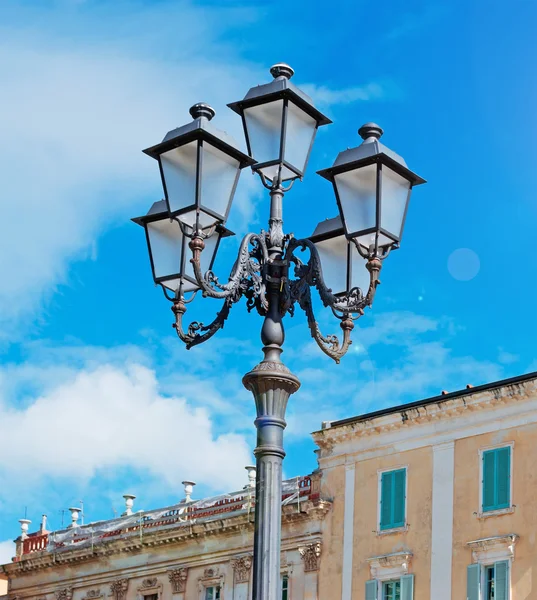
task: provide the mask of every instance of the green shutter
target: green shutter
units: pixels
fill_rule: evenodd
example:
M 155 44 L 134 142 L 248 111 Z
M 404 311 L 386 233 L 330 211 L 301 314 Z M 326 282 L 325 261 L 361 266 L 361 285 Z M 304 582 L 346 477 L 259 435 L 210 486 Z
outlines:
M 480 587 L 481 569 L 479 564 L 472 564 L 467 567 L 467 600 L 480 600 Z
M 377 580 L 368 580 L 370 581 L 366 581 L 365 596 L 365 600 L 377 600 L 378 596 L 377 591 L 378 593 L 378 585 Z
M 406 484 L 406 471 L 404 468 L 393 473 L 394 480 L 393 491 L 394 496 L 393 501 L 393 516 L 392 527 L 403 527 L 405 524 L 405 506 Z
M 384 472 L 381 477 L 381 511 L 380 530 L 392 528 L 392 500 L 393 478 L 393 472 Z
M 510 507 L 510 481 L 511 447 L 505 447 L 487 451 L 483 453 L 483 504 L 482 509 L 484 512 L 494 510 L 504 509 Z
M 409 574 L 401 577 L 401 600 L 414 600 L 414 574 Z
M 496 450 L 496 490 L 497 494 L 496 501 L 496 506 L 498 509 L 510 507 L 510 471 L 511 455 L 510 457 L 511 447 L 505 447 Z
M 508 574 L 509 566 L 509 561 L 502 561 L 494 564 L 494 578 L 495 600 L 509 600 L 509 578 Z
M 495 455 L 495 450 L 483 452 L 483 485 L 482 489 L 483 501 L 482 510 L 485 511 L 494 510 L 495 506 L 495 462 L 496 464 Z

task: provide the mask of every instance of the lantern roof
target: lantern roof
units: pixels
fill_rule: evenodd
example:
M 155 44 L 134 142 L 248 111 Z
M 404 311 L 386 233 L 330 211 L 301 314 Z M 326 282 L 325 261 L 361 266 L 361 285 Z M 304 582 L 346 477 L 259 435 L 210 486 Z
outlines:
M 163 199 L 153 203 L 147 214 L 139 217 L 132 218 L 131 220 L 135 223 L 139 225 L 143 226 L 145 222 L 156 220 L 165 216 L 168 215 L 168 210 L 166 205 L 166 201 Z M 158 217 L 156 218 L 149 218 L 151 217 Z
M 374 123 L 370 122 L 363 125 L 358 131 L 363 140 L 361 144 L 354 148 L 349 148 L 339 153 L 332 167 L 318 171 L 318 174 L 331 181 L 333 174 L 347 170 L 373 161 L 376 157 L 381 156 L 387 165 L 400 173 L 413 183 L 411 185 L 418 185 L 427 182 L 409 169 L 405 160 L 395 152 L 390 149 L 379 141 L 384 132 L 380 126 Z
M 235 139 L 226 132 L 219 129 L 212 124 L 211 121 L 215 114 L 214 109 L 205 103 L 198 103 L 191 107 L 189 111 L 194 120 L 182 126 L 169 131 L 165 136 L 162 142 L 146 149 L 142 151 L 153 158 L 158 159 L 159 155 L 173 148 L 187 143 L 196 139 L 203 138 L 234 157 L 241 162 L 241 167 L 251 165 L 255 163 L 254 159 L 243 153 Z
M 287 97 L 293 100 L 293 102 L 314 118 L 318 122 L 319 126 L 332 123 L 331 120 L 315 108 L 313 101 L 308 95 L 290 81 L 290 79 L 294 74 L 294 70 L 288 65 L 284 63 L 278 63 L 271 68 L 270 71 L 274 78 L 270 83 L 259 85 L 251 88 L 247 93 L 243 100 L 228 104 L 228 107 L 232 109 L 235 113 L 241 114 L 243 108 L 260 104 L 261 99 L 265 102 L 278 99 L 280 97 Z
M 310 239 L 317 238 L 327 237 L 332 235 L 338 232 L 343 232 L 343 224 L 340 216 L 338 216 L 319 222 L 310 238 Z

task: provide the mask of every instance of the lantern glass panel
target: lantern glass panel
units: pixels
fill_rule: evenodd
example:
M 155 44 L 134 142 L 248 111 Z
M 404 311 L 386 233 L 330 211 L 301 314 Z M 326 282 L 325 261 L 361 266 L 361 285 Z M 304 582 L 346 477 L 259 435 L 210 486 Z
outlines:
M 396 240 L 400 240 L 403 226 L 406 206 L 409 198 L 410 182 L 406 179 L 385 165 L 382 165 L 381 210 L 381 228 L 392 235 Z
M 333 294 L 338 295 L 346 293 L 356 286 L 361 289 L 364 295 L 367 294 L 370 282 L 370 276 L 367 270 L 365 261 L 358 252 L 353 243 L 348 241 L 344 235 L 340 235 L 322 241 L 314 242 L 319 253 L 325 284 L 331 289 Z M 348 250 L 350 248 L 351 257 L 350 265 L 348 262 Z
M 211 210 L 220 216 L 220 221 L 225 222 L 227 215 L 229 206 L 232 201 L 232 196 L 235 184 L 240 167 L 239 161 L 206 142 L 203 142 L 202 157 L 201 190 L 201 205 Z M 202 226 L 211 225 L 202 222 Z
M 160 155 L 160 159 L 170 212 L 174 213 L 196 203 L 197 152 L 198 142 L 194 141 L 166 152 Z M 189 225 L 194 223 L 188 223 L 181 215 L 181 220 Z M 194 214 L 195 221 L 195 211 L 192 211 Z
M 288 106 L 285 137 L 285 146 L 284 159 L 301 173 L 304 173 L 309 153 L 316 131 L 317 125 L 317 121 L 293 103 L 289 101 Z
M 349 235 L 366 230 L 375 228 L 377 220 L 376 209 L 377 165 L 372 164 L 335 175 L 334 178 L 341 206 L 342 218 L 346 226 L 346 230 Z
M 345 292 L 347 288 L 347 241 L 343 235 L 337 237 L 315 242 L 315 245 L 320 257 L 323 277 L 326 286 L 331 289 L 333 294 L 339 294 Z
M 282 124 L 284 101 L 281 99 L 244 109 L 244 114 L 245 124 L 249 141 L 250 151 L 252 156 L 257 162 L 262 163 L 274 161 L 279 162 L 280 158 L 280 153 L 282 129 Z M 270 168 L 276 175 L 278 166 L 274 165 Z M 271 175 L 263 169 L 263 173 L 269 177 Z
M 168 218 L 164 218 L 160 220 L 151 222 L 146 224 L 154 272 L 155 281 L 161 278 L 179 274 L 181 269 L 181 261 L 183 237 L 179 223 Z

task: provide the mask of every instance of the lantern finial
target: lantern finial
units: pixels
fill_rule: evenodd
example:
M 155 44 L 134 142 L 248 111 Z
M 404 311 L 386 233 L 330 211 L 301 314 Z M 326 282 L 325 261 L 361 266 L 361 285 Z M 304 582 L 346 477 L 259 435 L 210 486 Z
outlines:
M 294 70 L 288 64 L 284 63 L 277 63 L 271 67 L 270 72 L 275 79 L 279 77 L 284 77 L 289 80 L 294 74 Z
M 384 132 L 382 128 L 378 125 L 372 122 L 370 122 L 363 125 L 358 131 L 359 135 L 361 136 L 364 141 L 370 138 L 380 139 Z
M 193 119 L 198 119 L 196 118 L 204 117 L 210 121 L 215 115 L 215 110 L 211 106 L 206 103 L 197 103 L 191 107 L 189 111 Z

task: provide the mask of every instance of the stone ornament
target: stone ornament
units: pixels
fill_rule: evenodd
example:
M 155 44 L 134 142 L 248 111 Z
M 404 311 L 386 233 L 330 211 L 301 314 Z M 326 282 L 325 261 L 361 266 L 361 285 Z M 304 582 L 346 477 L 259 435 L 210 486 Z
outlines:
M 235 583 L 244 583 L 249 581 L 252 564 L 252 555 L 243 555 L 245 556 L 238 557 L 232 560 L 231 563 L 234 570 L 234 579 Z
M 306 572 L 317 571 L 319 567 L 319 560 L 321 553 L 321 542 L 316 542 L 305 546 L 299 547 L 299 552 L 304 562 L 304 571 Z
M 111 583 L 110 586 L 111 594 L 114 596 L 115 600 L 125 600 L 126 594 L 128 587 L 129 580 L 125 578 L 120 578 Z
M 188 573 L 188 568 L 177 568 L 169 571 L 168 574 L 169 580 L 171 584 L 173 593 L 184 593 L 186 590 L 186 585 Z
M 153 588 L 158 586 L 158 580 L 155 576 L 155 578 L 147 578 L 143 580 L 141 585 L 141 589 L 149 588 Z
M 73 592 L 73 588 L 71 587 L 66 587 L 55 591 L 55 596 L 56 600 L 72 600 Z
M 219 568 L 206 568 L 204 571 L 203 579 L 209 579 L 213 578 L 218 577 L 219 572 Z
M 103 596 L 100 589 L 91 589 L 87 591 L 85 596 L 83 597 L 87 600 L 94 600 Z

